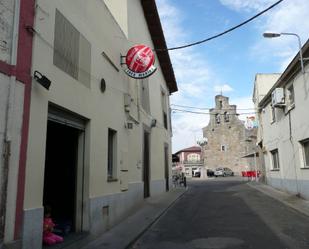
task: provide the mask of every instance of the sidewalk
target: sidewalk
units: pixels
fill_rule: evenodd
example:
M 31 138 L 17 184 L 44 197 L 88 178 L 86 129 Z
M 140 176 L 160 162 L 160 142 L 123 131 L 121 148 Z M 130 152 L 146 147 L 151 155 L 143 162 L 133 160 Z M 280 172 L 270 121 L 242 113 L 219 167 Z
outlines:
M 100 236 L 90 241 L 89 237 L 86 241 L 81 241 L 80 245 L 73 245 L 67 249 L 73 248 L 86 249 L 124 249 L 131 245 L 139 236 L 157 220 L 185 193 L 187 189 L 182 187 L 171 189 L 170 191 L 159 196 L 147 198 L 141 205 L 137 211 L 137 212 L 130 216 L 114 227 Z
M 292 208 L 302 213 L 307 216 L 309 216 L 309 201 L 296 196 L 297 195 L 292 195 L 288 193 L 278 190 L 268 185 L 262 183 L 254 182 L 248 182 L 247 184 L 251 187 L 257 190 L 262 192 L 267 195 L 275 199 Z

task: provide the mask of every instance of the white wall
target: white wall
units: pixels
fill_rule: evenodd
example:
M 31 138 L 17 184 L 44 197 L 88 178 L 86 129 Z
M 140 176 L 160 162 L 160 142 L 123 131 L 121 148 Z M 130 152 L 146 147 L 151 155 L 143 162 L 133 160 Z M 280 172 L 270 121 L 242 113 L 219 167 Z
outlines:
M 144 126 L 149 127 L 152 119 L 157 119 L 157 127 L 151 128 L 150 161 L 151 193 L 158 194 L 164 192 L 164 143 L 168 143 L 171 152 L 170 140 L 170 133 L 163 128 L 163 122 L 161 102 L 161 88 L 169 95 L 160 67 L 154 75 L 149 78 L 150 113 L 146 113 L 140 105 L 140 81 L 131 79 L 123 72 L 120 63 L 120 55 L 125 55 L 133 39 L 140 43 L 144 43 L 153 47 L 142 9 L 139 0 L 131 0 L 128 12 L 130 17 L 127 24 L 128 28 L 129 41 L 123 29 L 125 23 L 120 24 L 117 17 L 112 16 L 113 12 L 105 5 L 104 1 L 63 0 L 37 0 L 38 8 L 34 29 L 40 34 L 34 36 L 33 69 L 41 72 L 51 80 L 51 86 L 48 91 L 34 81 L 31 96 L 29 139 L 27 155 L 25 196 L 24 209 L 28 211 L 42 208 L 44 173 L 48 104 L 53 103 L 81 116 L 88 120 L 86 126 L 86 145 L 85 166 L 89 171 L 89 178 L 86 183 L 89 187 L 89 192 L 85 198 L 91 200 L 91 208 L 100 207 L 110 199 L 111 212 L 115 209 L 115 213 L 111 213 L 114 221 L 128 208 L 132 208 L 133 203 L 128 207 L 124 203 L 126 192 L 122 192 L 126 186 L 130 188 L 127 195 L 134 196 L 136 201 L 141 199 L 143 147 L 143 132 Z M 89 89 L 53 65 L 53 49 L 55 13 L 57 8 L 91 44 L 91 82 Z M 107 146 L 108 128 L 116 129 L 118 138 L 117 145 L 117 181 L 107 183 Z M 128 92 L 134 99 L 130 114 L 124 110 L 124 96 Z M 100 83 L 101 77 L 105 79 L 107 85 L 104 94 L 100 90 Z M 94 219 L 101 218 L 102 211 L 94 214 L 95 210 L 90 210 L 90 216 Z M 114 65 L 113 67 L 101 54 L 104 50 Z M 129 121 L 134 122 L 133 129 L 127 129 L 124 124 Z M 134 186 L 136 193 L 131 192 L 130 186 Z M 135 117 L 135 123 L 129 116 Z M 35 236 L 29 232 L 27 236 Z M 170 169 L 171 167 L 171 153 L 170 154 Z M 95 228 L 100 231 L 104 228 Z M 123 173 L 121 169 L 128 170 Z
M 263 143 L 266 149 L 266 153 L 264 153 L 267 175 L 267 182 L 272 185 L 283 190 L 296 194 L 299 193 L 305 198 L 309 198 L 309 170 L 303 168 L 302 158 L 303 158 L 300 141 L 309 138 L 309 113 L 307 109 L 309 105 L 308 90 L 308 75 L 305 75 L 306 84 L 302 75 L 299 72 L 294 79 L 293 77 L 287 84 L 293 82 L 295 97 L 295 106 L 289 112 L 287 108 L 276 108 L 277 121 L 271 123 L 271 107 L 269 102 L 264 111 L 261 112 L 262 123 L 263 127 Z M 277 148 L 279 150 L 279 155 L 280 171 L 272 171 L 272 160 L 270 151 Z

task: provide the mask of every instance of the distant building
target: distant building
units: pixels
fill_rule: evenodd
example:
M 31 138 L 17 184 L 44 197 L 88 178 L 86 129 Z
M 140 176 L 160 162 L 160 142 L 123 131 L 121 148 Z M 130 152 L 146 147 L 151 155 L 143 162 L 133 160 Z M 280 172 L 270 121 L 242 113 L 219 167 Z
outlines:
M 206 168 L 213 169 L 220 167 L 229 167 L 237 174 L 241 174 L 241 171 L 254 170 L 255 166 L 255 162 L 251 158 L 244 157 L 247 155 L 254 149 L 256 138 L 256 124 L 248 117 L 247 128 L 245 126 L 245 122 L 239 120 L 236 111 L 236 105 L 229 105 L 229 98 L 218 94 L 215 98 L 216 107 L 210 110 L 210 118 L 208 126 L 203 129 L 203 135 L 208 141 L 204 147 L 203 145 L 204 151 L 203 155 L 204 159 L 204 164 Z
M 275 73 L 271 73 L 273 74 L 256 74 L 254 83 L 253 96 L 253 100 L 255 108 L 257 111 L 260 107 L 258 106 L 260 102 L 266 95 L 278 79 L 279 78 L 281 74 Z M 263 129 L 262 128 L 262 124 L 258 121 L 261 121 L 261 112 L 258 112 L 256 118 L 258 122 L 261 125 L 258 127 L 257 136 L 257 146 L 254 151 L 256 153 L 259 155 L 259 160 L 257 160 L 258 168 L 259 169 L 261 173 L 260 177 L 260 181 L 266 182 L 266 175 L 265 162 L 263 154 L 264 153 L 263 142 L 262 133 Z
M 191 146 L 193 147 L 186 148 L 179 151 L 174 154 L 174 157 L 178 157 L 178 160 L 175 160 L 173 170 L 179 172 L 183 172 L 188 177 L 192 177 L 193 170 L 203 167 L 203 162 L 201 158 L 201 147 L 197 146 Z

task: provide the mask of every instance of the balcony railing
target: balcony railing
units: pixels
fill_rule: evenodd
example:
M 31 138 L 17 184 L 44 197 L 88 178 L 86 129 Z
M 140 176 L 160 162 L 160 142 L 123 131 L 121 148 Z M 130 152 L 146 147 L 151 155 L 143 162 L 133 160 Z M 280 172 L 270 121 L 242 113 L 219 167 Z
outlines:
M 191 160 L 187 160 L 182 162 L 184 165 L 188 164 L 192 164 L 190 165 L 195 164 L 195 165 L 198 164 L 203 164 L 204 162 L 204 160 L 196 160 L 198 161 Z

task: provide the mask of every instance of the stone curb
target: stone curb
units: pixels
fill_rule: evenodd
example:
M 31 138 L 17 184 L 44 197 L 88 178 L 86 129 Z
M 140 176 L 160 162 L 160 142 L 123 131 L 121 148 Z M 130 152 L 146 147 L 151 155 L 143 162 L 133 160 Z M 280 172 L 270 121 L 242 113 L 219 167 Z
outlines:
M 166 213 L 186 192 L 188 188 L 182 189 L 174 189 L 162 196 L 159 196 L 145 200 L 145 202 L 137 212 L 128 217 L 122 222 L 92 241 L 90 241 L 80 249 L 126 249 L 132 246 L 145 232 L 148 229 Z M 171 200 L 170 198 L 174 198 Z
M 160 213 L 156 216 L 152 222 L 148 224 L 149 225 L 142 230 L 144 231 L 142 231 L 138 234 L 137 235 L 124 249 L 129 249 L 146 231 L 158 221 L 161 217 L 167 213 L 170 208 L 172 208 L 173 205 L 187 192 L 189 188 L 187 186 L 184 191 L 175 199 Z
M 285 192 L 283 192 L 268 185 L 261 183 L 252 182 L 248 182 L 247 185 L 271 197 L 290 207 L 307 216 L 309 216 L 309 201 L 301 198 L 295 195 L 290 194 Z

